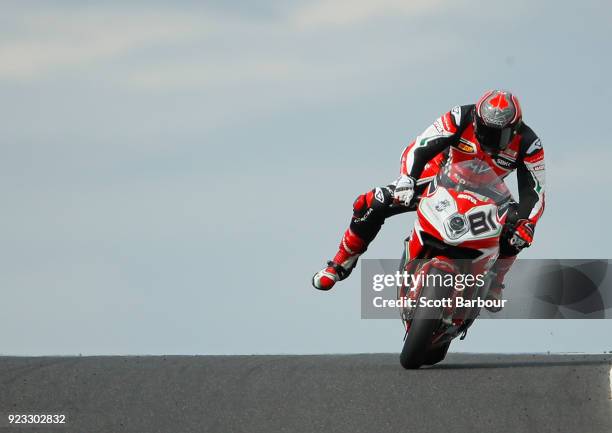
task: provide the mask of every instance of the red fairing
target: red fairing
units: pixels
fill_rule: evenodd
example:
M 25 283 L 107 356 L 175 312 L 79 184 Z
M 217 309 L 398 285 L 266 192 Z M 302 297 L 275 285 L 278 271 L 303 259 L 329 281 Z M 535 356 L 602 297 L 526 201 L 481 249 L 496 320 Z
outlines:
M 409 258 L 423 257 L 421 253 L 423 246 L 419 237 L 421 231 L 425 232 L 443 242 L 444 238 L 438 230 L 423 214 L 419 208 L 417 208 L 417 224 L 414 229 L 408 246 Z M 465 214 L 473 208 L 494 203 L 483 197 L 479 197 L 468 191 L 459 192 L 454 190 L 446 190 L 453 198 L 457 206 L 457 211 L 461 214 Z M 487 238 L 475 240 L 466 240 L 456 246 L 478 250 L 499 248 L 499 235 Z M 505 212 L 500 218 L 496 211 L 491 216 L 494 220 L 495 224 L 501 227 L 505 223 L 506 217 Z
M 479 198 L 475 195 L 468 191 L 458 192 L 454 190 L 448 190 L 451 196 L 455 199 L 459 213 L 465 214 L 468 210 L 474 207 L 491 203 L 489 200 L 484 201 Z
M 479 250 L 491 248 L 499 248 L 499 237 L 494 237 L 478 240 L 466 241 L 458 245 L 461 247 L 475 249 Z
M 423 247 L 423 245 L 418 235 L 415 230 L 414 230 L 410 239 L 408 243 L 408 259 L 412 259 L 419 256 Z

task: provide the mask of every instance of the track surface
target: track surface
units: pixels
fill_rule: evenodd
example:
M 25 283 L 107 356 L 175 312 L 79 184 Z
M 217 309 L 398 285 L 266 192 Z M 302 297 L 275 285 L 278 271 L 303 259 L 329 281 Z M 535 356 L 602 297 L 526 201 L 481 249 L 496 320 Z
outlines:
M 267 432 L 430 432 L 612 432 L 612 400 L 609 380 L 611 356 L 451 355 L 440 366 L 416 371 L 405 371 L 399 365 L 397 355 L 375 354 L 369 355 L 273 356 L 61 357 L 28 358 L 0 357 L 0 431 L 93 432 Z M 7 413 L 65 413 L 69 424 L 42 428 L 6 426 Z

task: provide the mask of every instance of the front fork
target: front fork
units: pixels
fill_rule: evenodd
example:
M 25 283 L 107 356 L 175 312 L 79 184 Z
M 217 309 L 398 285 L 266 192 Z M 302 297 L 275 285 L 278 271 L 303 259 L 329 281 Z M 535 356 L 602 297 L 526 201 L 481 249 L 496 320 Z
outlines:
M 405 242 L 405 251 L 400 262 L 400 272 L 414 273 L 421 272 L 427 273 L 428 269 L 423 269 L 424 266 L 434 266 L 447 272 L 456 274 L 461 271 L 452 260 L 445 257 L 438 257 L 431 259 L 419 268 L 417 260 L 408 260 L 407 252 L 409 237 Z M 468 329 L 480 313 L 480 308 L 473 308 L 467 311 L 461 319 L 457 320 L 453 320 L 456 312 L 455 306 L 444 310 L 444 316 L 442 320 L 447 327 L 445 334 L 450 335 L 456 335 L 461 334 L 461 341 L 465 338 Z M 478 298 L 485 299 L 493 282 L 498 274 L 492 269 L 485 271 L 484 284 L 476 290 L 472 291 L 470 298 L 474 299 Z M 404 340 L 410 328 L 411 319 L 415 309 L 407 306 L 400 309 L 400 315 L 406 331 Z M 409 295 L 405 288 L 398 286 L 398 298 Z M 460 292 L 454 289 L 451 292 L 454 299 Z M 417 289 L 419 292 L 410 298 L 419 299 L 420 289 Z
M 418 300 L 430 269 L 434 267 L 450 274 L 457 274 L 459 270 L 452 260 L 441 256 L 428 259 L 407 260 L 406 254 L 404 254 L 400 264 L 400 272 L 406 272 L 413 275 L 422 274 L 421 285 L 417 287 L 412 287 L 409 292 L 408 287 L 398 286 L 398 299 L 404 298 L 408 298 L 414 301 Z M 400 315 L 407 333 L 416 307 L 410 307 L 406 305 L 400 309 Z M 449 307 L 444 310 L 443 322 L 447 325 L 452 325 L 453 308 Z M 455 297 L 458 291 L 449 288 L 449 292 Z

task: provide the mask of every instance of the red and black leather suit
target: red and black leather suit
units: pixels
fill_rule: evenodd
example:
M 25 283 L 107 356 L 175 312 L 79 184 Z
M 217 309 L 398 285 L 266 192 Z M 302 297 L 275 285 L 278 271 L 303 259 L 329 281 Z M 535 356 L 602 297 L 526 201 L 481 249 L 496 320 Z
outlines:
M 519 195 L 518 202 L 512 201 L 507 204 L 510 210 L 504 232 L 511 233 L 517 220 L 528 220 L 533 228 L 543 214 L 545 201 L 545 175 L 544 152 L 540 140 L 530 127 L 521 121 L 507 147 L 495 154 L 486 153 L 479 143 L 474 130 L 475 105 L 457 106 L 439 118 L 411 143 L 402 152 L 400 175 L 408 175 L 416 179 L 416 194 L 432 179 L 444 165 L 478 158 L 487 161 L 500 177 L 504 178 L 515 170 L 517 174 Z M 353 205 L 353 214 L 350 225 L 350 230 L 365 247 L 373 240 L 388 217 L 415 209 L 413 204 L 409 206 L 399 206 L 394 201 L 395 182 L 386 186 L 377 188 L 358 196 Z M 500 258 L 516 256 L 519 250 L 509 243 L 509 236 L 502 235 Z

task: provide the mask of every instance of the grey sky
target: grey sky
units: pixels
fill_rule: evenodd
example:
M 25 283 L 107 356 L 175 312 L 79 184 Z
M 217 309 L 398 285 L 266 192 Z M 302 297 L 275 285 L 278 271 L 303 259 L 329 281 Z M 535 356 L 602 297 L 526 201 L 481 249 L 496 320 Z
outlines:
M 311 290 L 310 276 L 333 254 L 356 194 L 395 178 L 402 147 L 451 105 L 473 102 L 488 87 L 510 88 L 521 98 L 526 122 L 541 136 L 547 155 L 548 184 L 547 211 L 536 232 L 536 244 L 521 257 L 546 258 L 607 258 L 610 235 L 604 221 L 612 209 L 606 188 L 612 177 L 609 166 L 612 155 L 605 130 L 609 122 L 610 2 L 585 1 L 572 5 L 561 2 L 487 2 L 316 0 L 288 2 L 150 2 L 2 2 L 0 21 L 0 116 L 2 128 L 0 169 L 2 206 L 0 273 L 3 301 L 0 307 L 2 354 L 248 353 L 374 352 L 399 350 L 402 334 L 400 321 L 359 320 L 359 278 L 350 279 L 329 294 Z M 453 346 L 460 351 L 608 351 L 611 322 L 486 322 L 475 325 L 468 339 Z M 388 221 L 367 257 L 397 258 L 414 217 L 400 216 Z

